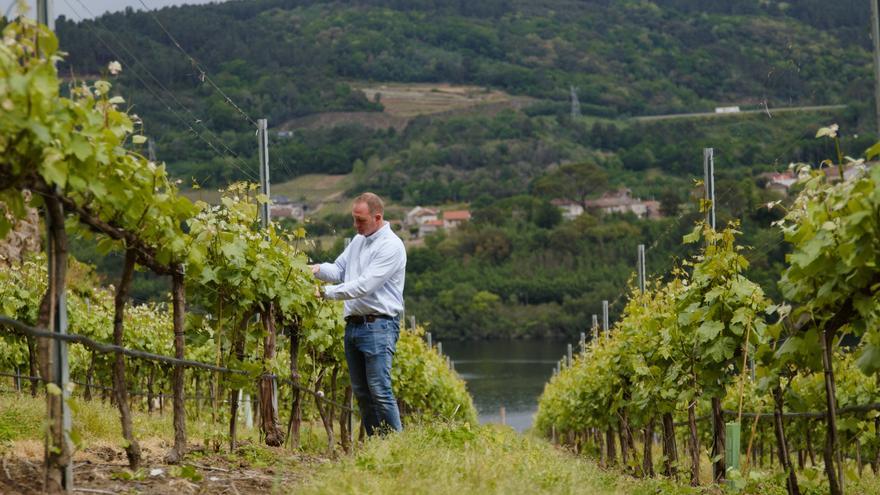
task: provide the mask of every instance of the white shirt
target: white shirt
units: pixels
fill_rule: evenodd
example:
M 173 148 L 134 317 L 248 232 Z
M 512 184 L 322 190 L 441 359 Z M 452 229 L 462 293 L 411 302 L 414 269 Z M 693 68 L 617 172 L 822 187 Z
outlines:
M 325 286 L 325 298 L 336 300 L 344 300 L 344 316 L 357 315 L 380 314 L 392 316 L 400 315 L 403 310 L 403 293 L 405 278 L 406 254 L 403 242 L 391 229 L 386 221 L 384 226 L 369 236 L 356 235 L 340 256 L 332 263 L 320 263 L 317 278 L 337 285 Z

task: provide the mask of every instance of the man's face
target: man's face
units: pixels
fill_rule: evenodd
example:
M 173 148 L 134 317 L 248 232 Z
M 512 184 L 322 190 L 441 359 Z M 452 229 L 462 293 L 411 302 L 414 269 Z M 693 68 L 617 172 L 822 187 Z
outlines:
M 369 236 L 381 227 L 382 219 L 382 213 L 370 214 L 368 205 L 362 201 L 353 205 L 352 214 L 355 229 L 360 235 Z

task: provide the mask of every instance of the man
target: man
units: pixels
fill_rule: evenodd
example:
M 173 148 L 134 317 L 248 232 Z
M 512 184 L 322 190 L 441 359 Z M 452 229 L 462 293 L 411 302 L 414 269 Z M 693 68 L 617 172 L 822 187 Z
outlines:
M 334 284 L 322 287 L 321 292 L 324 299 L 343 300 L 346 324 L 344 342 L 346 359 L 349 368 L 353 392 L 357 398 L 366 432 L 370 435 L 389 428 L 398 431 L 402 429 L 397 403 L 392 391 L 391 374 L 392 360 L 399 334 L 399 321 L 403 308 L 403 292 L 405 275 L 406 253 L 403 243 L 384 220 L 384 204 L 378 196 L 368 192 L 357 197 L 352 204 L 352 216 L 358 233 L 334 263 L 325 263 L 311 266 L 314 275 L 320 280 Z

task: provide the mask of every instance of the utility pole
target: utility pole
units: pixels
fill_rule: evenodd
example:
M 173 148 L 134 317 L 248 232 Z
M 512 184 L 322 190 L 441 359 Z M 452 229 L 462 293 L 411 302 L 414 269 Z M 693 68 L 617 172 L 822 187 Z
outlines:
M 37 19 L 39 23 L 47 26 L 50 30 L 54 31 L 54 4 L 53 0 L 37 0 Z
M 703 148 L 704 162 L 704 176 L 705 196 L 710 204 L 707 213 L 707 222 L 713 230 L 716 228 L 715 201 L 714 174 L 714 148 Z
M 581 111 L 579 101 L 577 95 L 577 88 L 572 85 L 570 86 L 571 102 L 571 117 L 573 120 L 581 116 Z
M 878 0 L 870 0 L 871 8 L 871 29 L 874 54 L 875 97 L 875 117 L 878 130 L 878 136 L 880 136 L 880 6 L 878 6 Z

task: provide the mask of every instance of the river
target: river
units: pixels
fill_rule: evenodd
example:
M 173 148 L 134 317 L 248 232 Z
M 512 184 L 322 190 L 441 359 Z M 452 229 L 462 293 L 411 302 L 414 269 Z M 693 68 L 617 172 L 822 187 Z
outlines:
M 545 384 L 551 376 L 557 360 L 565 353 L 567 343 L 560 341 L 534 340 L 526 341 L 491 340 L 487 341 L 447 341 L 442 344 L 443 353 L 449 355 L 453 362 L 455 369 L 466 382 L 469 391 L 473 397 L 481 423 L 500 423 L 500 408 L 504 407 L 506 411 L 506 423 L 521 432 L 531 427 L 537 407 L 537 402 Z

